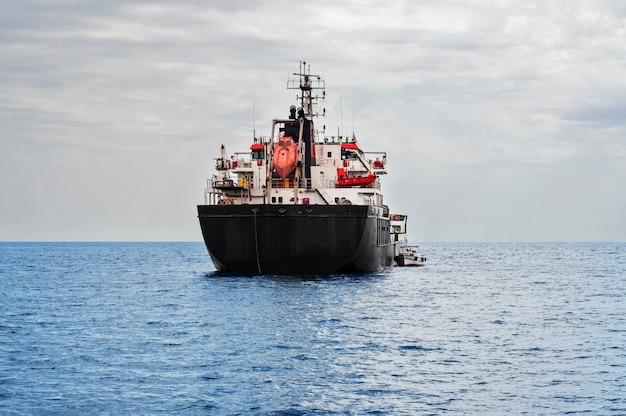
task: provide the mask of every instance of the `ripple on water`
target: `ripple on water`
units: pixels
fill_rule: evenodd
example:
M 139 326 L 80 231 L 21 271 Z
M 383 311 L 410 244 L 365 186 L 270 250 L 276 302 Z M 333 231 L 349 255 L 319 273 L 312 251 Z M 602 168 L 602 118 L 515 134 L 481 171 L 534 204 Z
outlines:
M 430 261 L 426 267 L 389 269 L 381 273 L 314 277 L 226 276 L 214 272 L 202 243 L 0 243 L 0 408 L 9 413 L 68 413 L 299 414 L 562 414 L 566 413 L 625 414 L 626 288 L 623 284 L 626 244 L 421 244 Z

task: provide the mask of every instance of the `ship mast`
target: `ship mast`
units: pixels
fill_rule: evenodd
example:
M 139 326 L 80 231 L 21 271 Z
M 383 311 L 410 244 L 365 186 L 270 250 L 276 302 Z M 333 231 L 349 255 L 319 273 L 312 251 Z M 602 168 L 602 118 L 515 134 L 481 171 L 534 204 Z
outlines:
M 294 180 L 294 194 L 293 203 L 298 204 L 298 190 L 303 182 L 306 188 L 311 189 L 311 166 L 316 166 L 315 143 L 318 133 L 314 126 L 312 118 L 326 115 L 324 108 L 321 113 L 315 112 L 314 107 L 320 100 L 325 100 L 325 83 L 321 76 L 310 73 L 310 65 L 307 66 L 306 62 L 300 61 L 300 71 L 292 74 L 298 78 L 288 80 L 287 89 L 295 90 L 299 89 L 301 93 L 296 95 L 301 105 L 296 114 L 295 106 L 291 106 L 289 119 L 273 119 L 271 141 L 274 141 L 276 124 L 283 124 L 279 131 L 284 131 L 288 125 L 290 129 L 297 128 L 297 133 L 291 132 L 292 137 L 297 138 L 297 153 Z M 267 156 L 266 189 L 266 195 L 269 195 L 272 185 L 274 145 L 272 142 Z M 321 98 L 316 92 L 314 96 L 314 90 L 322 90 Z
M 302 94 L 295 96 L 300 101 L 302 110 L 304 111 L 304 116 L 311 120 L 314 117 L 325 116 L 325 109 L 323 109 L 321 114 L 314 112 L 314 107 L 320 99 L 325 100 L 325 81 L 318 75 L 310 74 L 310 65 L 303 61 L 300 61 L 300 71 L 292 74 L 298 77 L 298 79 L 293 79 L 288 81 L 288 89 L 300 90 Z M 322 90 L 322 96 L 317 95 L 313 96 L 313 90 Z

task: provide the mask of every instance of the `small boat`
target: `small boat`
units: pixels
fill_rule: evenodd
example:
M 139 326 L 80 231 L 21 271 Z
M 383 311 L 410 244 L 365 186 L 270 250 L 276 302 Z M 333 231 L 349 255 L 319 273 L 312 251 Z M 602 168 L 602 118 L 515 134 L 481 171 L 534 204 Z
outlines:
M 337 185 L 339 187 L 355 187 L 357 186 L 364 187 L 368 186 L 372 184 L 376 181 L 376 175 L 371 173 L 364 176 L 353 177 L 347 174 L 344 168 L 337 168 L 337 178 L 338 176 Z
M 297 144 L 292 137 L 280 137 L 278 141 L 274 145 L 273 166 L 281 179 L 284 179 L 294 171 L 296 167 L 297 151 Z
M 403 246 L 400 251 L 399 255 L 395 259 L 398 266 L 424 266 L 427 259 L 419 253 L 419 246 Z

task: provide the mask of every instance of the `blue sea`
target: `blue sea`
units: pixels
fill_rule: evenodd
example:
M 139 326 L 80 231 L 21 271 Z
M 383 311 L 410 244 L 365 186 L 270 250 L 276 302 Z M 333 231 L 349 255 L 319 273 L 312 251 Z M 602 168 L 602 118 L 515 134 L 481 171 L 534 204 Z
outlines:
M 330 415 L 561 415 L 565 414 L 626 415 L 626 243 L 573 243 L 421 244 L 422 253 L 429 258 L 425 268 L 392 268 L 379 273 L 324 276 L 229 276 L 217 275 L 202 243 L 0 243 L 0 415 L 43 414 Z

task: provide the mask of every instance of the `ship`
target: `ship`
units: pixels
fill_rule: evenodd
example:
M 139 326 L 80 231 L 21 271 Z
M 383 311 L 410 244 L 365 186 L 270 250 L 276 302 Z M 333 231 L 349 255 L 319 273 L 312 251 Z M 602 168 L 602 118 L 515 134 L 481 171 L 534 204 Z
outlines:
M 325 127 L 319 130 L 314 122 L 325 115 L 325 109 L 319 114 L 317 108 L 326 95 L 325 82 L 320 75 L 311 74 L 310 65 L 301 61 L 299 69 L 287 83 L 287 89 L 296 90 L 296 101 L 300 106 L 291 105 L 287 116 L 272 120 L 271 136 L 258 138 L 255 132 L 249 149 L 228 156 L 224 143 L 215 162 L 215 173 L 208 179 L 204 192 L 204 203 L 197 206 L 199 222 L 206 248 L 217 271 L 227 273 L 285 275 L 324 275 L 342 273 L 379 271 L 395 265 L 406 242 L 406 215 L 391 215 L 383 197 L 380 180 L 387 172 L 387 152 L 365 152 L 354 135 L 326 135 Z

